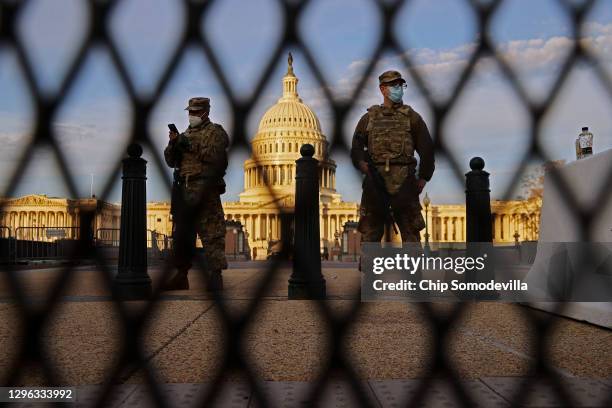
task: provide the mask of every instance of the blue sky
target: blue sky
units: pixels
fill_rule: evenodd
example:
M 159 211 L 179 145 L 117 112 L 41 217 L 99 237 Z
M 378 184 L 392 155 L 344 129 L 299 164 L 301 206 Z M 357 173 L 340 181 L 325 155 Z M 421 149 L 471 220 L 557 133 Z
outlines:
M 116 158 L 124 150 L 130 130 L 130 106 L 105 49 L 93 49 L 72 90 L 55 120 L 56 135 L 69 161 L 81 196 L 89 195 L 91 174 L 94 174 L 94 192 L 98 192 L 109 177 Z M 483 60 L 445 125 L 446 141 L 458 162 L 466 168 L 471 156 L 483 156 L 491 173 L 494 198 L 503 196 L 514 169 L 528 145 L 529 118 L 492 61 Z M 437 99 L 447 97 L 478 36 L 474 16 L 464 0 L 414 0 L 398 14 L 394 30 L 405 52 L 409 53 Z M 540 98 L 547 92 L 569 47 L 570 21 L 555 1 L 506 0 L 492 24 L 492 33 L 500 52 L 514 68 L 533 98 Z M 307 9 L 298 29 L 316 58 L 336 98 L 348 97 L 372 51 L 380 21 L 374 5 L 368 0 L 315 0 Z M 282 30 L 280 9 L 274 0 L 218 0 L 201 28 L 209 38 L 236 95 L 249 96 Z M 111 21 L 112 34 L 140 94 L 149 93 L 176 41 L 184 11 L 175 0 L 130 0 L 120 3 Z M 18 24 L 41 89 L 53 94 L 71 56 L 78 45 L 79 34 L 85 30 L 86 10 L 80 0 L 34 0 Z M 551 159 L 573 160 L 573 142 L 583 124 L 590 126 L 595 134 L 596 152 L 612 147 L 611 101 L 588 67 L 576 67 L 542 128 L 542 144 Z M 193 95 L 212 97 L 212 120 L 229 124 L 229 105 L 199 49 L 187 50 L 166 93 L 159 101 L 148 127 L 157 150 L 161 152 L 167 140 L 167 123 L 174 122 L 181 128 L 186 126 L 185 101 Z M 32 129 L 32 107 L 10 48 L 0 48 L 0 119 L 1 165 L 0 191 L 4 190 Z M 68 194 L 58 176 L 57 167 L 50 152 L 43 148 L 37 152 L 15 194 L 40 193 L 63 196 Z M 589 17 L 584 39 L 600 56 L 607 73 L 612 75 L 612 3 L 601 0 Z M 301 98 L 317 112 L 326 134 L 331 128 L 329 106 L 298 49 L 290 49 L 294 54 Z M 463 188 L 441 156 L 433 180 L 426 188 L 435 203 L 463 202 Z M 256 134 L 258 119 L 280 95 L 280 82 L 287 65 L 284 58 L 278 64 L 248 122 L 250 136 Z M 346 201 L 359 200 L 360 182 L 345 154 L 335 153 L 338 169 L 339 190 Z M 365 108 L 380 101 L 375 75 L 369 81 L 344 127 L 347 141 Z M 243 187 L 242 162 L 249 152 L 233 150 L 224 200 L 235 200 Z M 169 198 L 158 169 L 150 163 L 148 190 L 149 201 Z M 433 126 L 430 109 L 409 78 L 409 87 L 404 101 L 414 107 Z M 385 53 L 376 70 L 396 69 L 408 74 L 396 55 Z M 116 187 L 108 199 L 118 202 L 120 190 Z

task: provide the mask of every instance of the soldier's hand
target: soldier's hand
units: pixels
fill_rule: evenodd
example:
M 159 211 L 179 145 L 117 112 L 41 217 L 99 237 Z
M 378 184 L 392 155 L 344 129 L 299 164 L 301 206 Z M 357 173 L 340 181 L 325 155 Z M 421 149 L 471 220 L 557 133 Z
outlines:
M 426 184 L 426 180 L 419 178 L 416 183 L 418 194 L 420 194 L 423 190 Z
M 169 137 L 170 141 L 175 141 L 177 138 L 179 134 L 175 132 L 169 131 Z
M 367 174 L 369 173 L 369 170 L 368 163 L 364 161 L 360 161 L 359 164 L 359 168 L 362 173 Z

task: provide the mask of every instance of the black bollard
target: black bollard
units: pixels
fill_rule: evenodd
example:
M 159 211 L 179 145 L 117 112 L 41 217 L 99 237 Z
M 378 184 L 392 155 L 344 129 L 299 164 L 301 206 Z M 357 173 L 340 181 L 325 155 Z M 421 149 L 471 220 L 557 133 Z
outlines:
M 492 222 L 490 200 L 490 192 L 489 173 L 483 170 L 485 164 L 483 159 L 479 157 L 475 157 L 470 160 L 469 166 L 472 170 L 466 174 L 466 229 L 468 242 L 492 242 Z
M 152 290 L 151 280 L 147 272 L 146 197 L 146 161 L 141 156 L 143 151 L 141 145 L 133 144 L 128 147 L 129 157 L 123 160 L 121 222 L 120 220 L 120 239 L 118 272 L 114 280 L 114 294 L 116 298 L 124 300 L 137 300 L 150 298 Z
M 319 216 L 319 195 L 318 160 L 314 159 L 314 146 L 305 143 L 300 150 L 302 157 L 296 161 L 295 223 L 294 238 L 293 272 L 289 280 L 288 299 L 324 299 L 326 295 L 326 284 L 321 271 Z
M 489 173 L 483 170 L 485 163 L 481 157 L 473 157 L 469 163 L 471 171 L 465 174 L 466 178 L 466 214 L 467 256 L 473 257 L 486 256 L 485 268 L 481 271 L 467 271 L 464 278 L 469 282 L 487 282 L 495 278 L 495 255 L 493 246 L 492 221 L 490 198 L 490 188 Z M 470 294 L 471 298 L 478 300 L 493 300 L 499 298 L 499 293 L 492 291 L 480 292 Z

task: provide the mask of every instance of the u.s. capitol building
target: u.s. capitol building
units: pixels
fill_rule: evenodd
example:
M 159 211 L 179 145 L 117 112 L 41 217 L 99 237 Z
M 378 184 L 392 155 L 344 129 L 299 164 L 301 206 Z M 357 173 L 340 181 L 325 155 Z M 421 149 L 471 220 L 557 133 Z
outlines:
M 315 149 L 314 158 L 319 161 L 320 205 L 320 234 L 322 247 L 333 247 L 336 232 L 342 232 L 344 222 L 359 220 L 359 203 L 342 201 L 341 195 L 336 191 L 335 162 L 329 157 L 328 144 L 316 114 L 300 99 L 298 92 L 298 79 L 293 70 L 292 59 L 290 55 L 287 74 L 282 78 L 282 95 L 276 104 L 270 107 L 260 120 L 258 130 L 251 142 L 252 156 L 244 162 L 244 190 L 239 196 L 239 202 L 225 202 L 223 206 L 227 219 L 239 221 L 245 228 L 248 234 L 248 242 L 253 259 L 266 259 L 269 243 L 280 239 L 281 227 L 280 221 L 281 213 L 293 211 L 294 205 L 296 160 L 300 158 L 299 148 L 306 143 L 313 145 Z

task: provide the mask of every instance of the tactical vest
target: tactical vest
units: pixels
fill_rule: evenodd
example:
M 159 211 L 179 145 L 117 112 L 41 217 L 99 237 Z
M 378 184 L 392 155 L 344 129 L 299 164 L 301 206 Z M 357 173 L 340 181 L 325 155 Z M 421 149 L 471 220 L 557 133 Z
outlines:
M 194 128 L 189 127 L 184 133 L 188 140 L 191 147 L 189 150 L 184 152 L 180 166 L 180 175 L 183 177 L 187 176 L 191 177 L 204 175 L 209 171 L 210 164 L 202 160 L 203 154 L 210 143 L 210 136 L 216 131 L 215 127 L 216 125 L 211 122 L 210 122 Z
M 389 108 L 376 105 L 369 108 L 367 131 L 368 139 L 368 151 L 377 168 L 382 175 L 389 193 L 394 194 L 399 191 L 404 181 L 411 173 L 411 169 L 416 163 L 414 156 L 414 144 L 411 132 L 410 114 L 411 108 L 407 105 L 397 108 Z
M 378 105 L 369 108 L 367 131 L 368 137 L 368 151 L 376 165 L 385 165 L 385 170 L 388 171 L 391 164 L 409 164 L 414 161 L 414 145 L 411 133 L 411 125 L 409 116 L 411 108 L 405 104 L 399 108 L 388 108 Z

